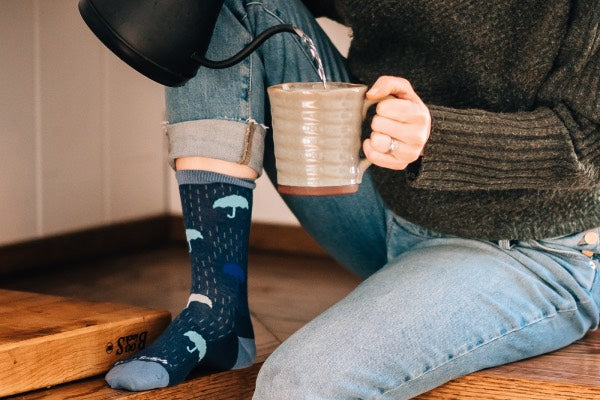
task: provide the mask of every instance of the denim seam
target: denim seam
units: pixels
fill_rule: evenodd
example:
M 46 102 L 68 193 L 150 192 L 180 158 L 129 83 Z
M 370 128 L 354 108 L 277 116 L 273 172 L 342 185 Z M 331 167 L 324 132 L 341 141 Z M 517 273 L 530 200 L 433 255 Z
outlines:
M 247 165 L 250 163 L 252 152 L 252 146 L 254 137 L 254 133 L 257 123 L 251 119 L 247 121 L 247 126 L 245 136 L 244 150 L 241 159 L 239 163 L 243 165 Z
M 240 17 L 240 22 L 244 22 L 248 17 L 248 13 L 245 13 L 242 17 L 241 19 Z
M 263 2 L 257 1 L 247 2 L 245 6 L 261 6 L 265 12 L 273 17 L 283 24 L 289 24 L 285 20 L 280 17 L 276 12 L 269 9 L 265 6 Z M 298 45 L 300 49 L 310 62 L 310 64 L 315 72 L 318 74 L 318 69 L 311 55 L 307 51 L 303 45 L 301 39 L 297 35 L 293 35 L 293 39 Z
M 248 124 L 249 122 L 253 122 L 258 125 L 260 125 L 263 129 L 267 130 L 270 128 L 264 124 L 257 121 L 251 118 L 246 119 L 240 118 L 233 118 L 225 116 L 213 116 L 215 117 L 196 119 L 188 120 L 179 122 L 177 123 L 188 122 L 200 121 L 209 120 L 219 120 L 237 122 L 244 124 Z M 172 124 L 167 121 L 163 124 L 165 125 L 166 134 L 168 137 L 168 126 L 175 125 L 178 123 Z
M 249 68 L 248 80 L 247 97 L 248 98 L 247 103 L 247 114 L 249 119 L 252 119 L 252 92 L 253 78 L 252 80 L 253 74 L 253 57 L 252 56 L 248 57 L 247 57 Z
M 234 118 L 221 116 L 215 116 L 215 117 L 192 120 L 189 121 L 211 120 L 222 120 L 235 122 L 239 122 L 244 124 L 247 123 L 247 119 L 238 118 Z M 188 121 L 181 121 L 184 122 L 190 122 Z
M 439 365 L 424 372 L 412 379 L 406 381 L 397 386 L 382 393 L 378 399 L 382 399 L 387 395 L 391 394 L 396 391 L 402 389 L 407 383 L 411 383 L 452 362 L 465 356 L 479 349 L 511 334 L 544 321 L 555 317 L 562 313 L 572 312 L 577 311 L 577 307 L 563 310 L 557 310 L 556 313 L 544 316 L 524 325 L 506 332 L 474 347 L 459 355 L 455 356 Z M 577 303 L 581 305 L 589 304 L 592 301 Z
M 247 107 L 246 114 L 249 117 L 245 120 L 240 121 L 246 123 L 253 119 L 251 114 L 252 106 L 252 78 L 253 64 L 252 57 L 250 56 L 245 58 L 242 62 L 246 64 L 247 62 L 249 71 L 248 76 L 247 102 L 246 100 Z M 249 17 L 247 11 L 240 19 L 239 17 L 239 22 L 242 23 Z M 248 33 L 251 39 L 255 38 L 248 28 Z
M 391 244 L 396 223 L 396 221 L 394 217 L 393 212 L 389 210 L 385 210 L 386 214 L 386 219 L 387 229 L 385 242 L 386 244 L 386 263 L 389 263 L 392 253 L 392 248 Z
M 389 243 L 391 239 L 395 221 L 392 215 L 391 216 L 391 211 L 387 210 L 386 210 L 388 214 L 386 219 L 387 223 L 387 229 L 386 236 L 387 234 L 386 241 L 386 247 L 389 248 Z

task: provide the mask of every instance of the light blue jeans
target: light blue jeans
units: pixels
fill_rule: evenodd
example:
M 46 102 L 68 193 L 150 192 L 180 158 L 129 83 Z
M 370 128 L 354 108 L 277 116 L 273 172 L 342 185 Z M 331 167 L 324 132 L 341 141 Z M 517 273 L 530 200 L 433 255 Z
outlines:
M 353 292 L 290 337 L 267 360 L 259 373 L 254 400 L 306 399 L 408 399 L 467 373 L 560 349 L 585 335 L 586 331 L 597 328 L 599 318 L 600 288 L 597 271 L 598 261 L 583 254 L 581 250 L 600 251 L 599 243 L 588 240 L 600 232 L 597 228 L 562 237 L 533 241 L 504 240 L 495 242 L 462 238 L 426 230 L 387 211 L 367 172 L 358 194 L 326 197 L 287 197 L 283 198 L 307 230 L 339 263 L 365 279 Z M 276 182 L 272 140 L 266 127 L 270 126 L 266 86 L 287 81 L 315 81 L 319 79 L 307 49 L 291 33 L 274 36 L 244 62 L 225 70 L 200 69 L 197 77 L 181 88 L 167 90 L 171 159 L 186 155 L 202 155 L 246 164 L 260 172 L 263 165 L 272 180 Z M 254 35 L 277 23 L 293 23 L 314 38 L 331 81 L 350 81 L 343 60 L 299 0 L 226 0 L 207 57 L 220 60 L 234 54 Z

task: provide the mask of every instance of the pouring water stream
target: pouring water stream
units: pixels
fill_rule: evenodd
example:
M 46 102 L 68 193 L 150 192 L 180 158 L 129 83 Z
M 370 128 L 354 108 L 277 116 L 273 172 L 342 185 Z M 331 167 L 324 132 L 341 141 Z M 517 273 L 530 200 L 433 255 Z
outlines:
M 322 61 L 318 53 L 318 51 L 312 39 L 305 33 L 301 30 L 295 26 L 295 33 L 301 38 L 302 42 L 306 44 L 309 50 L 314 62 L 316 65 L 318 74 L 320 79 L 323 83 L 323 88 L 327 90 L 327 79 Z

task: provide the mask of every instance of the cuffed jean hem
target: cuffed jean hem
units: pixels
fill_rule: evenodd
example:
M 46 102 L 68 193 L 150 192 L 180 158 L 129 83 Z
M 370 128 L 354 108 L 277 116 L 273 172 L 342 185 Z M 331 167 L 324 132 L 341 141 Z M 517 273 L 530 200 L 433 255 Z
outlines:
M 229 120 L 207 119 L 203 120 L 186 121 L 166 126 L 169 148 L 168 160 L 171 167 L 175 170 L 175 159 L 182 157 L 205 157 L 247 165 L 261 175 L 262 169 L 266 128 L 251 119 L 245 122 Z

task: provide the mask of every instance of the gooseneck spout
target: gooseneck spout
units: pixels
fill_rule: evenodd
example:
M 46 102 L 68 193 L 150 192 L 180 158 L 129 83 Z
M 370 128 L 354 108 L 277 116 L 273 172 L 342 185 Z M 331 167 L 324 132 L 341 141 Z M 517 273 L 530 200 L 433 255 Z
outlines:
M 284 24 L 271 27 L 253 39 L 247 46 L 230 58 L 220 61 L 212 61 L 207 59 L 195 51 L 191 56 L 191 58 L 203 66 L 214 69 L 221 69 L 230 67 L 240 62 L 253 52 L 269 38 L 275 34 L 283 32 L 289 32 L 294 33 L 300 36 L 302 35 L 301 31 L 293 25 L 289 24 Z

